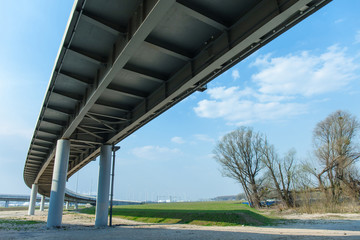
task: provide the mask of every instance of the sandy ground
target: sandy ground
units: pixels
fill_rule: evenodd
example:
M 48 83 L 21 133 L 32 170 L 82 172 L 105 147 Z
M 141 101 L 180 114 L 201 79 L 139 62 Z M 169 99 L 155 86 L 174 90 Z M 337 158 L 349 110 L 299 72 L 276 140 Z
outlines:
M 283 216 L 286 219 L 283 224 L 273 227 L 248 227 L 244 226 L 232 227 L 210 227 L 179 224 L 147 224 L 115 218 L 113 218 L 114 227 L 98 228 L 94 227 L 94 217 L 88 215 L 76 213 L 64 212 L 63 221 L 63 226 L 58 229 L 47 229 L 46 224 L 47 212 L 43 212 L 37 211 L 35 216 L 27 216 L 27 211 L 2 211 L 0 214 L 0 219 L 38 220 L 42 223 L 31 225 L 18 225 L 0 224 L 0 239 L 84 239 L 88 240 L 95 239 L 146 239 L 152 240 L 173 239 L 177 240 L 190 239 L 255 239 L 268 240 L 279 239 L 283 240 L 290 239 L 360 239 L 360 214 L 314 214 L 310 215 L 306 214 L 298 215 L 295 214 Z

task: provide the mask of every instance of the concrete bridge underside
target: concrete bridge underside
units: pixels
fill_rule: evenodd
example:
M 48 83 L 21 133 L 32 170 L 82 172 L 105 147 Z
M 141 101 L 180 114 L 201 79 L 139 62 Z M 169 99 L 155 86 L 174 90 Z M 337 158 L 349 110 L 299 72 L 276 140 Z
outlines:
M 308 16 L 327 4 L 331 0 L 259 0 L 245 1 L 223 0 L 95 0 L 77 0 L 74 5 L 57 57 L 27 156 L 24 171 L 24 179 L 27 186 L 36 185 L 40 194 L 50 196 L 55 175 L 66 180 L 88 163 L 96 158 L 104 147 L 116 144 L 153 119 L 195 91 L 203 91 L 207 83 Z M 58 170 L 54 172 L 57 156 L 60 160 Z M 108 178 L 106 163 L 103 178 Z M 63 147 L 55 154 L 60 142 Z

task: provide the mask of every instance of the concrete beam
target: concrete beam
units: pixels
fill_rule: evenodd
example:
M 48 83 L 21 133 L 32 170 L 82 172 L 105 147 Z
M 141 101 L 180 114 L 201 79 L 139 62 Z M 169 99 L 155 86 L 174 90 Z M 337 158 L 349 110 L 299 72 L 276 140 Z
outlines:
M 63 109 L 48 105 L 47 108 L 64 114 L 76 116 L 73 119 L 71 116 L 71 121 L 62 136 L 62 138 L 69 138 L 101 95 L 117 74 L 126 64 L 133 54 L 134 54 L 151 32 L 163 18 L 176 1 L 174 0 L 158 0 L 156 1 L 144 1 L 146 3 L 134 13 L 129 22 L 131 22 L 128 29 L 128 35 L 125 41 L 124 36 L 120 35 L 115 48 L 118 50 L 112 53 L 116 56 L 114 64 L 108 64 L 106 69 L 100 73 L 99 82 L 97 87 L 92 89 L 84 103 L 84 105 L 74 113 L 75 112 L 68 112 Z M 49 165 L 55 153 L 53 148 L 51 153 L 42 166 L 36 177 L 35 181 L 38 181 Z M 77 166 L 81 166 L 84 162 L 80 162 Z M 63 47 L 63 53 L 65 50 Z

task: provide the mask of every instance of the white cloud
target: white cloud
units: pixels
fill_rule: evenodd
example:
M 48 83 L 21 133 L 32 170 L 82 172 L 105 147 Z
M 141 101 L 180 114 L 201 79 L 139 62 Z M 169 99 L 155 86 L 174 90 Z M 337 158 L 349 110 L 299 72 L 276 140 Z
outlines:
M 180 137 L 175 136 L 175 137 L 172 138 L 171 141 L 172 142 L 179 144 L 182 144 L 186 142 Z
M 227 88 L 223 87 L 215 87 L 217 88 L 208 89 L 207 92 L 213 99 L 230 99 L 234 98 L 235 92 L 238 97 L 244 97 L 253 95 L 254 91 L 250 88 L 246 88 L 243 90 L 239 90 L 239 87 L 231 87 Z
M 259 58 L 251 65 L 258 67 L 260 71 L 252 76 L 253 81 L 259 85 L 259 91 L 263 94 L 274 94 L 290 96 L 293 95 L 311 96 L 324 93 L 336 91 L 345 87 L 356 77 L 355 71 L 360 66 L 355 59 L 346 55 L 346 49 L 335 46 L 330 47 L 323 53 L 318 56 L 305 51 L 297 55 L 289 55 L 282 57 L 276 57 L 272 58 L 268 55 Z
M 258 58 L 250 65 L 258 68 L 258 72 L 252 75 L 252 81 L 255 87 L 246 87 L 242 89 L 239 87 L 218 87 L 206 90 L 209 98 L 198 102 L 194 110 L 199 117 L 210 118 L 222 118 L 226 120 L 228 124 L 241 125 L 248 124 L 253 122 L 284 119 L 297 115 L 306 113 L 310 104 L 314 102 L 314 96 L 349 88 L 350 82 L 358 77 L 356 72 L 360 65 L 355 57 L 348 56 L 345 49 L 334 45 L 317 55 L 310 52 L 304 51 L 299 54 L 292 54 L 281 57 L 274 57 L 270 54 Z
M 277 99 L 284 99 L 284 97 L 270 96 L 262 95 L 249 89 L 241 90 L 237 87 L 226 88 L 224 87 L 218 87 L 220 88 L 210 89 L 206 92 L 210 95 L 210 100 L 203 100 L 198 102 L 198 106 L 194 108 L 195 111 L 198 116 L 206 118 L 223 118 L 231 124 L 240 125 L 248 124 L 252 122 L 270 120 L 286 118 L 290 116 L 301 114 L 305 112 L 307 107 L 305 104 L 293 103 L 283 103 L 279 101 L 273 101 Z
M 132 149 L 132 152 L 136 157 L 149 160 L 166 160 L 171 159 L 181 154 L 180 150 L 176 148 L 170 148 L 157 146 L 147 145 L 149 146 L 145 146 Z
M 207 135 L 205 134 L 195 134 L 194 136 L 197 140 L 202 141 L 213 143 L 215 142 L 215 140 Z
M 235 70 L 232 71 L 232 76 L 233 80 L 236 80 L 240 78 L 240 76 L 239 71 L 235 69 Z

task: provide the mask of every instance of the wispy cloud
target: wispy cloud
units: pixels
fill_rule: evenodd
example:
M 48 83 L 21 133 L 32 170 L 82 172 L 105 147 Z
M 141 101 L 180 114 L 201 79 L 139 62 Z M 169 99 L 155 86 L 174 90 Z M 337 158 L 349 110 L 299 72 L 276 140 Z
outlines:
M 171 142 L 173 142 L 179 144 L 184 144 L 185 142 L 183 138 L 176 136 L 172 138 L 171 137 Z
M 358 30 L 355 35 L 355 43 L 358 44 L 360 43 L 360 30 Z
M 209 136 L 205 134 L 195 134 L 194 136 L 196 140 L 201 141 L 213 143 L 215 143 L 215 140 Z
M 165 160 L 172 159 L 182 153 L 181 152 L 180 150 L 176 148 L 170 148 L 157 146 L 147 145 L 148 146 L 138 147 L 131 150 L 132 154 L 139 158 L 149 160 Z
M 236 69 L 232 71 L 232 76 L 233 80 L 236 80 L 240 78 L 240 75 L 238 70 Z
M 337 24 L 341 23 L 345 21 L 343 18 L 341 18 L 336 20 L 335 19 L 334 23 Z

